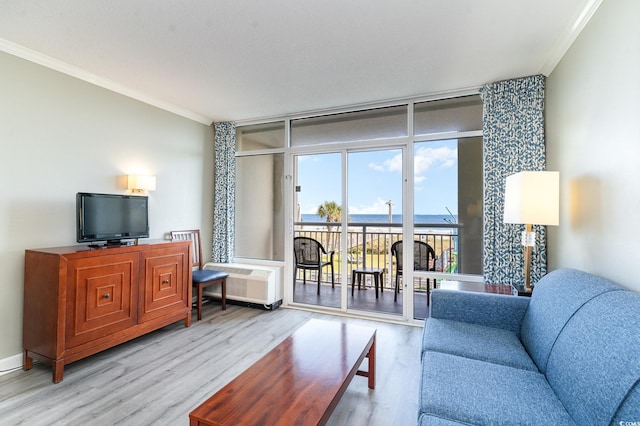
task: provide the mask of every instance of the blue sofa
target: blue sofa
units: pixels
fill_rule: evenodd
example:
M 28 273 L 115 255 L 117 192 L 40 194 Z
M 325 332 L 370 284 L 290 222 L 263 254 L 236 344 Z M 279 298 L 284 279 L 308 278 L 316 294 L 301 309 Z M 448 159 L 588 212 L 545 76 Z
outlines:
M 425 321 L 422 352 L 422 374 L 419 399 L 418 424 L 423 425 L 614 425 L 619 426 L 640 425 L 640 293 L 627 290 L 609 281 L 577 270 L 561 269 L 548 274 L 537 283 L 531 298 L 494 294 L 463 292 L 437 289 L 432 292 L 430 317 Z

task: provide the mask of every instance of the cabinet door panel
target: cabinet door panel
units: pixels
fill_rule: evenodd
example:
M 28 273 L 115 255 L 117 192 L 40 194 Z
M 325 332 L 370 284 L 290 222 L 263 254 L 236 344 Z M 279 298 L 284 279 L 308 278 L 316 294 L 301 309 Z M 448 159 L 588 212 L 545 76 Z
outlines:
M 138 263 L 138 254 L 134 253 L 123 254 L 73 260 L 69 262 L 68 267 L 66 336 L 66 347 L 73 347 L 137 325 L 136 304 L 137 289 L 134 283 L 137 283 Z
M 190 270 L 185 265 L 189 265 L 189 256 L 188 247 L 182 248 L 151 250 L 143 253 L 141 269 L 141 274 L 143 275 L 141 292 L 140 309 L 140 323 L 145 321 L 182 310 L 190 305 L 187 295 L 190 290 L 189 285 L 189 277 L 184 274 Z

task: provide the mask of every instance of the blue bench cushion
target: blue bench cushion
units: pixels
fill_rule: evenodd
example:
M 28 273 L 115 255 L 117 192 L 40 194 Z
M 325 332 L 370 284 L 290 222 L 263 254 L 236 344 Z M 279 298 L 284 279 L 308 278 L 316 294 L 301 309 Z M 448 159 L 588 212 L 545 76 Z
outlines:
M 606 292 L 623 289 L 612 282 L 581 271 L 570 269 L 559 269 L 546 275 L 537 283 L 522 324 L 521 339 L 523 344 L 540 371 L 544 373 L 547 367 L 547 362 L 553 346 L 562 329 L 572 316 L 587 302 L 597 296 Z
M 574 425 L 574 422 L 556 396 L 543 375 L 537 372 L 515 368 L 437 352 L 425 351 L 422 360 L 424 366 L 420 389 L 419 402 L 421 412 L 428 413 L 432 418 L 468 424 L 506 424 L 551 425 Z M 429 419 L 421 419 L 422 424 L 451 424 L 437 421 L 429 423 Z
M 423 344 L 422 351 L 436 351 L 494 363 L 538 372 L 537 368 L 522 345 L 516 334 L 512 331 L 479 325 L 440 319 L 430 318 L 425 321 Z
M 215 270 L 203 269 L 205 270 L 194 270 L 192 273 L 192 280 L 193 284 L 205 283 L 222 279 L 228 277 L 229 274 L 226 272 Z
M 547 380 L 574 419 L 580 424 L 620 424 L 620 422 L 640 422 L 640 407 L 638 394 L 638 387 L 640 383 L 640 293 L 628 291 L 612 291 L 593 298 L 574 314 L 560 334 L 551 352 L 547 368 Z M 617 414 L 619 420 L 612 423 Z

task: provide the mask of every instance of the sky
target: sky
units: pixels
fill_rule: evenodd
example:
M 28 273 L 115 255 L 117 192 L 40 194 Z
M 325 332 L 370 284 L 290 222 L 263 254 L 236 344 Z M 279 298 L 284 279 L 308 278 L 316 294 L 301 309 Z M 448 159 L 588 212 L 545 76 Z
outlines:
M 348 153 L 348 186 L 349 214 L 388 214 L 388 200 L 392 201 L 392 214 L 400 214 L 402 210 L 402 156 L 400 148 L 380 151 L 352 152 Z M 458 165 L 456 140 L 415 143 L 414 148 L 414 214 L 448 214 L 447 207 L 453 214 L 457 214 L 457 173 Z M 302 214 L 315 214 L 319 206 L 328 200 L 341 204 L 341 153 L 298 156 L 298 182 L 301 190 L 298 194 Z

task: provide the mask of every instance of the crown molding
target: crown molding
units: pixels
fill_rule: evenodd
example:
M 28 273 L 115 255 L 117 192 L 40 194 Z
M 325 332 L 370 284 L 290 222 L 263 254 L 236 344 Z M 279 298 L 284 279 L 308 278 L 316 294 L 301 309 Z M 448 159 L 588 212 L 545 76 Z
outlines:
M 551 74 L 562 58 L 567 52 L 573 43 L 593 16 L 600 5 L 602 4 L 603 0 L 590 0 L 584 8 L 564 38 L 557 44 L 555 49 L 550 54 L 540 70 L 540 74 L 547 76 Z
M 125 96 L 194 121 L 210 126 L 213 120 L 209 118 L 155 98 L 144 93 L 122 85 L 110 80 L 77 67 L 1 38 L 0 39 L 0 51 L 1 51 L 76 78 Z

